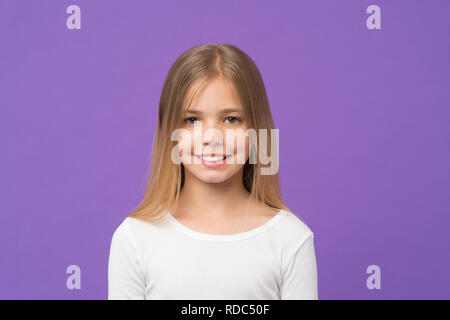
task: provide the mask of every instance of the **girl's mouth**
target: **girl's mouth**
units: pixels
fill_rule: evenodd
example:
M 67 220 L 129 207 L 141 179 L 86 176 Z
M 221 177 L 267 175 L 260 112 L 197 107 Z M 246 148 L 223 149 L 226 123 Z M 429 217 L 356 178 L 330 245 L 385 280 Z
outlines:
M 202 160 L 202 165 L 209 168 L 216 168 L 224 166 L 226 164 L 225 159 L 231 155 L 194 155 L 197 157 Z

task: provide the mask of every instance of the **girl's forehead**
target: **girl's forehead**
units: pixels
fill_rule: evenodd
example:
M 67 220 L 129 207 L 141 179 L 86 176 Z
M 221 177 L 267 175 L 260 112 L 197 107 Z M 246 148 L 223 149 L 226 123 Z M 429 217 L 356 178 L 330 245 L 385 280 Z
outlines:
M 243 111 L 243 109 L 239 95 L 235 89 L 233 84 L 228 80 L 223 78 L 217 78 L 209 81 L 204 80 L 202 81 L 198 81 L 191 86 L 188 91 L 185 98 L 184 111 L 191 111 L 195 112 L 199 111 L 208 112 L 217 112 L 228 111 L 235 109 L 234 111 Z
M 215 104 L 211 104 L 207 105 L 204 104 L 200 105 L 194 105 L 184 109 L 184 113 L 191 114 L 197 114 L 218 113 L 222 114 L 231 113 L 240 113 L 244 111 L 244 110 L 240 104 L 231 104 L 225 105 Z

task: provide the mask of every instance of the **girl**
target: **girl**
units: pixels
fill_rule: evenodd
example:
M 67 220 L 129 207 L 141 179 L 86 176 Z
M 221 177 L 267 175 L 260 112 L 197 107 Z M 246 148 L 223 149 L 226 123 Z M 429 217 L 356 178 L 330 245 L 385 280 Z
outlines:
M 308 226 L 288 209 L 282 201 L 277 170 L 266 170 L 278 164 L 278 149 L 273 153 L 273 121 L 264 85 L 259 70 L 250 57 L 237 47 L 227 44 L 204 44 L 192 48 L 181 55 L 170 68 L 160 98 L 158 119 L 154 143 L 151 175 L 144 198 L 135 210 L 116 228 L 111 243 L 108 268 L 108 299 L 318 299 L 317 274 L 313 233 Z M 271 161 L 268 166 L 258 161 L 265 157 Z M 264 149 L 271 150 L 270 159 L 263 153 Z

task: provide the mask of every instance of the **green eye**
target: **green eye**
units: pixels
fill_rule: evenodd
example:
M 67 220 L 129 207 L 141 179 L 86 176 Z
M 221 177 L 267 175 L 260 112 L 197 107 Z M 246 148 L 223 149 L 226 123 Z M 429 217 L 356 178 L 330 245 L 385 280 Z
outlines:
M 233 124 L 240 121 L 240 119 L 236 117 L 227 117 L 226 119 L 229 123 Z
M 184 121 L 185 123 L 192 124 L 192 125 L 195 124 L 195 121 L 198 121 L 197 118 L 193 117 L 188 117 L 190 118 L 186 118 Z

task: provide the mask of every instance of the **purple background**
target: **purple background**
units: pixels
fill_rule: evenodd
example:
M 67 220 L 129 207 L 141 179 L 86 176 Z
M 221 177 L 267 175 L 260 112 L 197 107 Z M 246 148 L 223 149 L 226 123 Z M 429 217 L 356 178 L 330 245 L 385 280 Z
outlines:
M 168 69 L 181 53 L 192 46 L 206 42 L 235 44 L 249 54 L 259 67 L 264 79 L 276 125 L 280 130 L 280 173 L 283 197 L 289 208 L 304 219 L 314 232 L 319 276 L 319 299 L 450 299 L 450 220 L 449 216 L 450 158 L 450 92 L 450 2 L 446 0 L 422 1 L 240 1 L 124 1 L 75 0 L 33 1 L 1 0 L 0 5 L 0 106 L 0 198 L 0 299 L 107 299 L 107 266 L 111 237 L 116 227 L 139 202 L 146 187 L 159 97 Z M 66 7 L 72 4 L 81 6 L 81 30 L 67 30 L 66 25 Z M 369 290 L 366 286 L 366 268 L 373 263 L 381 267 L 381 290 Z M 367 30 L 366 9 L 371 3 L 381 6 L 381 30 Z M 68 290 L 66 268 L 73 263 L 81 267 L 81 290 Z

